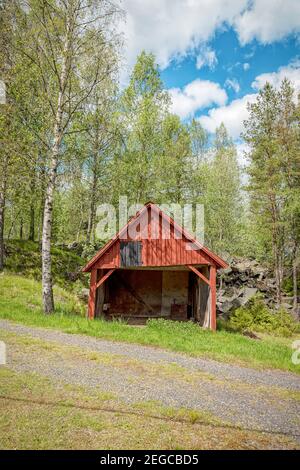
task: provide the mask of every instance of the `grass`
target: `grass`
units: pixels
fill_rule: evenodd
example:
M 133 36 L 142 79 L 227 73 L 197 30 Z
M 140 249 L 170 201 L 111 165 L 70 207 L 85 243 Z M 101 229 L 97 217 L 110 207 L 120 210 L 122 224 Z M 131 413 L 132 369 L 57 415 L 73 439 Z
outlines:
M 171 450 L 186 449 L 254 449 L 277 448 L 294 449 L 298 447 L 293 439 L 282 435 L 242 429 L 222 422 L 210 414 L 182 408 L 178 410 L 164 406 L 159 402 L 141 402 L 131 405 L 123 403 L 116 397 L 112 397 L 97 390 L 53 382 L 36 374 L 24 373 L 17 373 L 2 366 L 0 370 L 0 449 L 9 449 L 157 449 Z
M 86 307 L 74 294 L 61 287 L 55 287 L 56 313 L 49 316 L 43 315 L 41 308 L 41 285 L 39 281 L 8 273 L 0 275 L 0 318 L 7 319 L 27 325 L 58 329 L 68 333 L 81 334 L 117 341 L 155 346 L 199 357 L 204 357 L 226 362 L 233 363 L 259 368 L 275 368 L 300 373 L 300 366 L 292 363 L 291 358 L 292 353 L 291 344 L 295 338 L 290 338 L 290 343 L 280 338 L 263 335 L 262 340 L 254 340 L 237 333 L 222 331 L 213 332 L 202 329 L 195 324 L 164 321 L 150 321 L 145 328 L 137 328 L 121 322 L 108 322 L 101 320 L 89 321 L 84 316 Z
M 11 240 L 5 242 L 5 246 L 7 254 L 5 261 L 6 268 L 9 272 L 21 275 L 41 281 L 41 253 L 39 243 L 26 240 Z M 88 285 L 88 278 L 79 272 L 81 267 L 85 264 L 85 260 L 80 257 L 71 251 L 52 246 L 51 250 L 52 258 L 52 271 L 54 282 L 60 286 L 72 290 Z M 70 274 L 78 273 L 76 282 L 70 282 Z

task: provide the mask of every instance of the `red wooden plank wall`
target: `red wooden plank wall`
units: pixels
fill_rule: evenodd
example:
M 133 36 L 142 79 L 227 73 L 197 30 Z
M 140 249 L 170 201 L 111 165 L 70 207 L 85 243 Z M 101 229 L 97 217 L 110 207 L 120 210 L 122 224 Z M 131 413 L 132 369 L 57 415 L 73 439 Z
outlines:
M 129 240 L 142 240 L 142 266 L 163 266 L 197 264 L 210 264 L 209 258 L 200 248 L 192 249 L 192 243 L 187 239 L 172 226 L 169 226 L 161 217 L 152 216 L 152 224 L 149 210 L 147 211 L 140 220 L 140 227 L 137 227 L 139 224 L 135 222 L 137 229 L 131 232 L 131 237 L 126 238 Z M 111 268 L 120 266 L 120 241 L 118 239 L 98 261 L 95 268 Z M 145 236 L 149 238 L 142 238 L 141 233 Z
M 104 268 L 108 268 L 119 267 L 120 265 L 120 241 L 116 240 L 110 248 L 101 257 L 97 262 L 95 266 L 97 269 Z

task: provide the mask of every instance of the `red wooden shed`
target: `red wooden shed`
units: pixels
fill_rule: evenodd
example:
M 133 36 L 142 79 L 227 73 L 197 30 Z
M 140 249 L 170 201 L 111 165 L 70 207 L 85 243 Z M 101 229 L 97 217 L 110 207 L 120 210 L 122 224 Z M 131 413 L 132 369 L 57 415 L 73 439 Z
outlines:
M 187 232 L 157 206 L 149 201 L 83 268 L 83 272 L 90 272 L 90 288 L 88 308 L 88 315 L 90 319 L 101 316 L 107 319 L 123 318 L 132 323 L 143 323 L 149 318 L 162 318 L 174 320 L 194 320 L 206 328 L 216 329 L 216 270 L 222 268 L 226 268 L 227 264 L 219 257 L 190 236 Z

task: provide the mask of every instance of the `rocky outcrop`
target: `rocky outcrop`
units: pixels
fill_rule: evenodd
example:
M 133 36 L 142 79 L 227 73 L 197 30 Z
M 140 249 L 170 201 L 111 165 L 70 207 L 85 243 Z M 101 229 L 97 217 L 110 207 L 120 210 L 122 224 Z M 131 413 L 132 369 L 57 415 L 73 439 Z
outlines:
M 253 260 L 237 258 L 233 258 L 229 263 L 230 267 L 220 272 L 218 279 L 217 302 L 217 313 L 222 317 L 226 318 L 237 308 L 246 304 L 250 298 L 259 293 L 262 294 L 266 303 L 270 307 L 274 307 L 276 290 L 275 280 L 272 276 L 272 272 L 266 267 Z M 288 311 L 292 309 L 292 298 L 288 297 L 284 297 L 282 306 Z

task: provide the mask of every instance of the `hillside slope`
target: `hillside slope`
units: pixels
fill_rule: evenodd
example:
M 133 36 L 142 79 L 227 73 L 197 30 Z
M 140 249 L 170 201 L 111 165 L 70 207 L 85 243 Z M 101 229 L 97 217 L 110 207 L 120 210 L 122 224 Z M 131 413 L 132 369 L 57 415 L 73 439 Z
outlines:
M 5 242 L 5 250 L 6 254 L 5 261 L 5 268 L 8 272 L 25 276 L 28 278 L 33 278 L 37 280 L 41 280 L 41 253 L 39 243 L 25 240 L 11 240 Z M 69 290 L 74 290 L 74 287 L 81 287 L 88 286 L 88 278 L 80 271 L 86 260 L 82 258 L 70 250 L 53 246 L 51 250 L 52 256 L 52 271 L 54 283 Z

